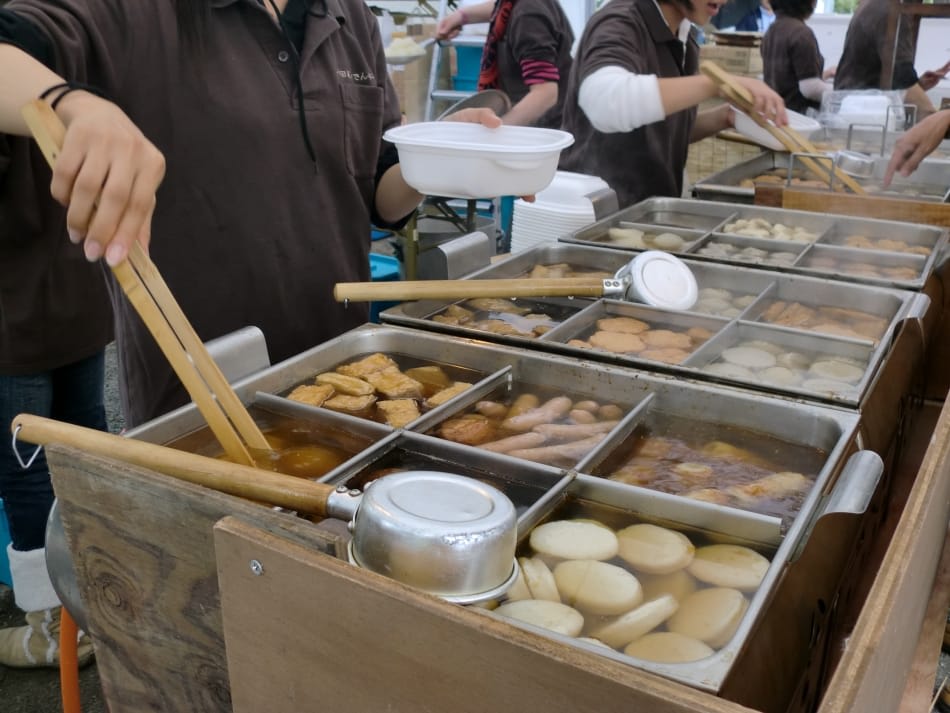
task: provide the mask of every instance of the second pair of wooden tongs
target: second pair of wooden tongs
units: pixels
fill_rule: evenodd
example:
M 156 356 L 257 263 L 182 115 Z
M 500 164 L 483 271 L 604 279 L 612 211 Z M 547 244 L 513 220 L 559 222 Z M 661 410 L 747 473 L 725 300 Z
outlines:
M 700 63 L 700 71 L 717 85 L 726 99 L 748 115 L 753 121 L 768 132 L 791 153 L 823 154 L 820 150 L 804 137 L 792 128 L 787 126 L 778 126 L 760 114 L 754 107 L 754 100 L 750 92 L 715 62 L 706 60 Z M 859 183 L 841 169 L 830 159 L 817 159 L 810 156 L 800 156 L 802 163 L 823 181 L 831 184 L 831 174 L 856 194 L 865 195 L 866 191 Z
M 112 269 L 118 283 L 154 337 L 227 455 L 238 464 L 254 465 L 253 451 L 270 451 L 270 446 L 195 332 L 154 264 L 140 244 L 135 242 L 128 259 Z M 47 102 L 36 100 L 25 106 L 22 114 L 50 167 L 54 166 L 65 136 L 65 127 Z

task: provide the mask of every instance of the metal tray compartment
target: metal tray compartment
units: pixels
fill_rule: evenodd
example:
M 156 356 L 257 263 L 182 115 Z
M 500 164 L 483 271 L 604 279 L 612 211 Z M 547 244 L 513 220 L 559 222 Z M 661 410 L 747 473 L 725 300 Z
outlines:
M 790 154 L 769 151 L 699 180 L 692 187 L 692 196 L 697 199 L 748 204 L 754 203 L 756 179 L 767 176 L 766 181 L 777 185 L 831 189 L 828 183 L 819 179 Z M 947 161 L 932 158 L 925 159 L 915 173 L 908 177 L 895 176 L 891 185 L 887 190 L 883 189 L 882 182 L 889 158 L 878 156 L 869 159 L 872 163 L 870 176 L 865 178 L 855 178 L 869 194 L 890 197 L 906 197 L 924 201 L 945 202 L 950 198 L 950 182 Z M 838 183 L 833 185 L 835 190 L 843 190 Z M 790 185 L 788 181 L 790 169 L 792 174 Z
M 751 231 L 735 225 L 740 220 L 767 221 L 772 228 L 768 237 L 761 236 L 763 242 L 780 238 L 783 243 L 800 242 L 805 252 L 790 266 L 759 263 L 764 268 L 817 276 L 831 272 L 842 279 L 905 289 L 921 289 L 935 266 L 937 257 L 947 243 L 948 230 L 941 228 L 890 221 L 839 216 L 824 216 L 809 212 L 670 198 L 652 198 L 622 210 L 560 239 L 565 243 L 598 246 L 606 246 L 610 228 L 625 223 L 647 223 L 646 216 L 660 216 L 672 222 L 679 216 L 703 216 L 709 223 L 717 217 L 721 220 L 706 230 L 706 236 L 739 229 L 743 234 L 734 237 L 759 238 L 758 228 L 753 226 Z M 835 244 L 847 236 L 870 236 L 876 239 L 896 235 L 894 250 L 850 248 L 868 253 L 865 261 L 850 259 L 847 246 Z M 698 255 L 698 251 L 710 242 L 705 237 L 674 253 L 683 256 L 695 255 L 704 259 L 713 259 L 731 264 L 743 264 L 727 256 Z M 879 253 L 888 257 L 890 269 L 880 272 L 868 270 L 863 263 L 874 260 Z M 811 255 L 821 245 L 821 257 L 835 263 L 831 269 L 813 263 Z M 929 255 L 908 254 L 909 250 L 930 249 Z M 880 247 L 880 242 L 872 242 L 871 248 Z
M 597 653 L 709 690 L 717 690 L 749 636 L 754 635 L 754 624 L 792 554 L 800 547 L 832 484 L 840 480 L 845 457 L 853 450 L 860 418 L 857 413 L 636 372 L 607 365 L 592 366 L 561 356 L 452 338 L 394 326 L 368 324 L 239 382 L 234 388 L 246 403 L 267 418 L 289 418 L 322 425 L 348 435 L 355 447 L 366 447 L 319 479 L 343 487 L 361 487 L 393 468 L 424 468 L 450 471 L 486 480 L 510 495 L 518 510 L 519 537 L 527 538 L 531 530 L 546 519 L 568 513 L 577 503 L 592 504 L 601 512 L 610 512 L 611 527 L 644 521 L 676 527 L 697 538 L 697 544 L 730 542 L 753 546 L 772 560 L 758 590 L 748 593 L 749 606 L 731 637 L 714 656 L 688 664 L 662 664 L 632 658 L 618 651 L 598 647 Z M 657 409 L 667 412 L 700 414 L 706 421 L 731 424 L 783 439 L 797 446 L 822 449 L 821 468 L 791 525 L 773 517 L 609 480 L 595 474 Z M 557 385 L 570 392 L 607 398 L 612 395 L 629 407 L 617 428 L 572 470 L 531 462 L 424 434 L 442 418 L 449 418 L 501 383 Z M 391 429 L 379 424 L 293 403 L 278 395 L 309 375 L 362 354 L 381 353 L 437 357 L 440 364 L 458 365 L 488 375 L 469 390 L 404 429 Z M 158 442 L 190 442 L 201 418 L 194 404 L 137 428 L 130 436 Z M 571 638 L 569 644 L 584 647 L 591 645 Z M 195 447 L 203 451 L 208 445 L 199 438 Z

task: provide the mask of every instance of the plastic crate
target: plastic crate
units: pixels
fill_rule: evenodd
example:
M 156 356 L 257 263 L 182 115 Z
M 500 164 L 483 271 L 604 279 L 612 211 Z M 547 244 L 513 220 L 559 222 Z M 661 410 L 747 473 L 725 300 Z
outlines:
M 395 257 L 374 253 L 370 253 L 370 259 L 371 281 L 397 281 L 401 279 L 401 268 L 399 260 Z M 380 312 L 399 303 L 397 302 L 370 302 L 370 320 L 378 323 Z
M 3 502 L 0 498 L 0 582 L 12 587 L 12 577 L 10 572 L 9 561 L 7 553 L 7 548 L 11 541 L 8 523 L 3 506 Z
M 468 80 L 477 84 L 481 68 L 481 61 L 483 50 L 482 46 L 456 46 L 456 65 L 457 69 L 456 76 L 458 80 Z

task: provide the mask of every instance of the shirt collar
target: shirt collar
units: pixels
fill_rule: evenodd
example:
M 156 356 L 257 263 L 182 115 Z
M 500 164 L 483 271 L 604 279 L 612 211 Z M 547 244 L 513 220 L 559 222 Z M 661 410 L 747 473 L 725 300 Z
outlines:
M 665 42 L 670 40 L 672 34 L 666 20 L 661 8 L 657 0 L 652 0 L 652 4 L 656 10 L 655 14 L 648 11 L 644 13 L 646 18 L 647 24 L 652 37 L 655 42 Z M 676 37 L 681 42 L 686 44 L 691 30 L 691 22 L 685 17 L 680 23 Z
M 327 15 L 336 18 L 342 22 L 345 15 L 342 5 L 341 0 L 326 0 L 327 11 Z M 258 4 L 256 0 L 210 0 L 210 4 L 212 8 L 222 8 L 241 2 Z

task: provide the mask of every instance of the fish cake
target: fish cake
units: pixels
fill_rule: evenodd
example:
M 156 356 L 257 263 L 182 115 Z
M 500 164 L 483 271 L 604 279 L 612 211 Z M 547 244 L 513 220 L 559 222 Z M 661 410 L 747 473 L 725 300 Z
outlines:
M 614 353 L 637 353 L 643 350 L 646 346 L 642 339 L 635 334 L 619 332 L 603 331 L 597 331 L 589 339 L 590 345 L 596 348 L 605 350 Z
M 326 384 L 308 384 L 298 386 L 288 394 L 287 399 L 319 407 L 326 401 L 334 395 L 335 391 L 332 385 Z
M 422 399 L 424 388 L 422 383 L 404 374 L 397 368 L 390 368 L 385 370 L 365 375 L 366 381 L 377 391 L 390 399 Z
M 629 334 L 639 334 L 649 329 L 649 325 L 641 320 L 628 317 L 614 317 L 610 318 L 604 318 L 597 320 L 597 328 L 601 331 L 626 333 Z
M 673 331 L 664 329 L 656 329 L 647 331 L 639 335 L 642 340 L 648 347 L 656 349 L 690 349 L 692 342 L 689 336 L 683 333 Z
M 318 375 L 315 380 L 319 384 L 327 384 L 333 387 L 337 393 L 344 395 L 357 396 L 371 396 L 374 392 L 374 387 L 362 379 L 337 373 L 331 372 Z
M 494 312 L 522 315 L 530 311 L 528 308 L 519 306 L 510 300 L 495 298 L 477 298 L 466 301 L 467 306 L 479 311 Z
M 389 368 L 397 367 L 396 362 L 392 358 L 385 354 L 381 353 L 375 353 L 358 361 L 338 366 L 335 370 L 337 373 L 358 378 L 362 378 L 369 374 Z
M 391 399 L 377 402 L 377 409 L 383 416 L 387 424 L 400 429 L 421 416 L 418 405 L 416 401 L 412 399 Z

